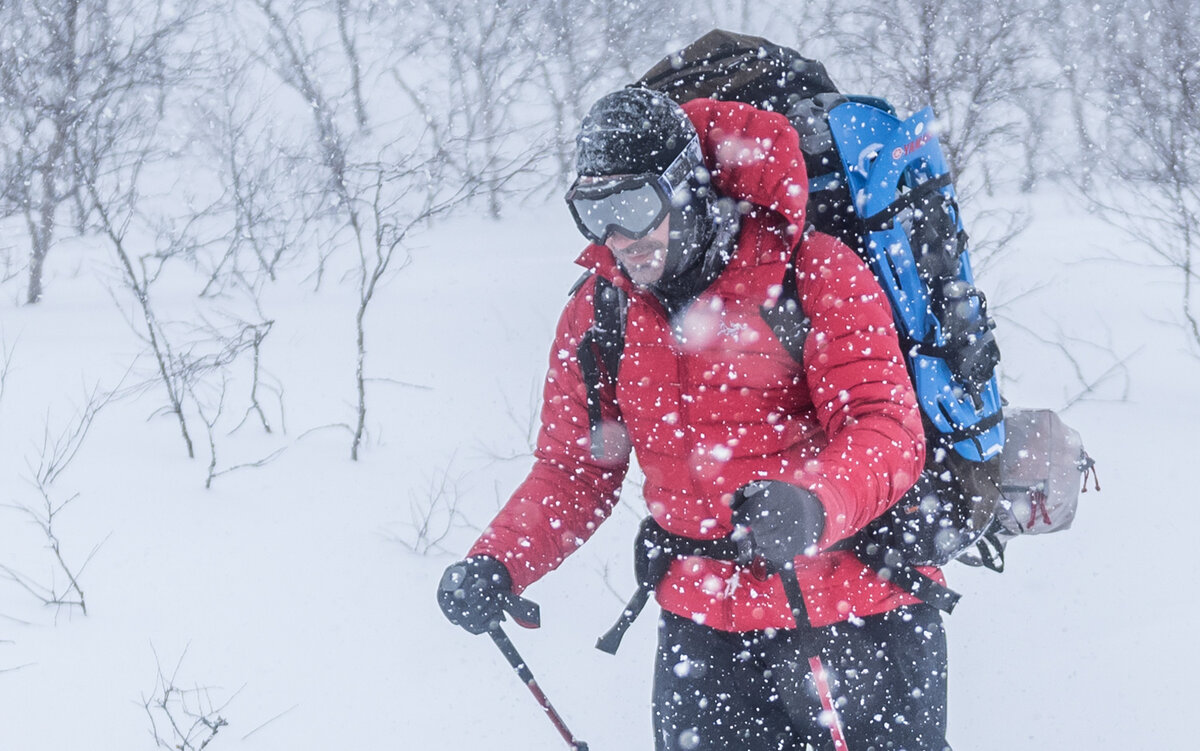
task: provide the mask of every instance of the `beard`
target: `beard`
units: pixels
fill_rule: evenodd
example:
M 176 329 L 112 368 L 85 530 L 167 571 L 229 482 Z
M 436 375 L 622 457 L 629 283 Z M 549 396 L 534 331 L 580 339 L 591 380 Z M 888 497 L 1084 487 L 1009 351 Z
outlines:
M 644 286 L 651 285 L 662 277 L 666 262 L 668 247 L 665 243 L 650 237 L 644 237 L 625 248 L 616 255 L 621 267 L 634 283 Z

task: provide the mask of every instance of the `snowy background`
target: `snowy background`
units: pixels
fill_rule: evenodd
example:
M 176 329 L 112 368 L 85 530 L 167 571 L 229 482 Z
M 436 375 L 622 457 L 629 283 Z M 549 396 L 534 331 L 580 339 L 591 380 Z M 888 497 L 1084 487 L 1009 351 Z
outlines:
M 98 210 L 63 204 L 37 304 L 27 304 L 27 255 L 35 242 L 19 202 L 7 203 L 0 243 L 0 749 L 553 749 L 566 747 L 492 644 L 449 626 L 432 596 L 442 569 L 463 552 L 527 469 L 550 336 L 578 268 L 571 263 L 582 243 L 560 199 L 553 147 L 535 161 L 506 132 L 504 148 L 452 167 L 497 170 L 488 189 L 405 235 L 365 314 L 366 408 L 361 445 L 351 460 L 358 410 L 356 314 L 363 309 L 361 258 L 336 195 L 307 204 L 328 154 L 285 66 L 262 65 L 225 111 L 259 126 L 245 160 L 286 155 L 260 175 L 274 202 L 260 216 L 300 251 L 286 255 L 271 277 L 223 277 L 217 292 L 203 291 L 231 243 L 234 209 L 195 211 L 203 197 L 221 196 L 219 165 L 205 162 L 185 108 L 166 108 L 153 133 L 166 143 L 141 173 L 116 160 L 76 194 L 129 220 L 107 234 Z M 1198 345 L 1189 335 L 1180 265 L 1154 251 L 1178 246 L 1178 231 L 1162 224 L 1114 220 L 1114 207 L 1152 191 L 1099 170 L 1080 186 L 1075 173 L 1048 169 L 1033 186 L 1005 179 L 1003 166 L 1026 165 L 1020 146 L 1029 139 L 993 142 L 995 166 L 963 164 L 982 238 L 1023 216 L 1029 225 L 1000 248 L 982 252 L 975 271 L 1001 322 L 1005 396 L 1013 405 L 1059 408 L 1082 434 L 1104 489 L 1084 495 L 1071 531 L 1011 544 L 1004 575 L 953 565 L 949 579 L 965 595 L 948 622 L 950 656 L 950 741 L 960 750 L 1193 747 L 1200 608 L 1193 597 Z M 595 750 L 649 748 L 653 607 L 614 658 L 592 649 L 633 589 L 629 544 L 641 512 L 631 486 L 615 516 L 556 573 L 526 593 L 542 605 L 543 629 L 507 629 L 570 727 Z M 418 153 L 387 132 L 410 126 L 415 101 L 375 96 L 369 142 L 356 157 L 351 81 L 329 73 L 327 32 L 344 3 L 244 3 L 245 34 L 279 42 L 264 18 L 246 10 L 292 12 L 310 33 L 311 68 L 358 169 L 346 182 L 369 208 L 373 157 Z M 189 459 L 146 333 L 153 330 L 174 348 L 174 382 L 196 448 Z M 1061 126 L 1037 128 L 1055 162 L 1080 164 L 1068 100 L 1046 99 Z M 367 33 L 379 16 L 355 16 L 364 68 L 384 91 L 386 64 L 403 53 Z M 688 29 L 643 42 L 626 63 L 634 73 L 693 35 Z M 272 322 L 262 341 L 257 392 L 262 414 L 251 412 L 252 354 L 243 324 Z M 146 284 L 152 320 L 122 269 L 117 238 Z M 388 197 L 408 220 L 428 183 Z M 621 71 L 595 79 L 585 104 L 619 83 Z M 381 13 L 386 3 L 348 4 L 355 13 Z M 34 37 L 4 36 L 5 55 Z M 412 62 L 420 87 L 440 79 Z

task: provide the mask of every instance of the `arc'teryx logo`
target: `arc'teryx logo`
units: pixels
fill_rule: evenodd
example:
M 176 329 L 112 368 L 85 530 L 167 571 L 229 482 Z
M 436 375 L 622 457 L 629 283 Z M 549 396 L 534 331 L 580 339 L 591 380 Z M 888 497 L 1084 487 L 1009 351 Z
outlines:
M 749 324 L 742 322 L 727 323 L 723 320 L 719 323 L 718 332 L 719 335 L 737 341 L 741 332 L 750 329 Z

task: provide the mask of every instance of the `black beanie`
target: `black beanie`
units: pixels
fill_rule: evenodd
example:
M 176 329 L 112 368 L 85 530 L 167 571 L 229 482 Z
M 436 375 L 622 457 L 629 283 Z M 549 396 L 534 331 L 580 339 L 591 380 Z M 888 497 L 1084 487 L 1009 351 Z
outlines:
M 579 175 L 592 176 L 650 173 L 661 174 L 696 134 L 696 130 L 681 107 L 664 94 L 643 88 L 625 88 L 607 95 L 596 102 L 584 118 L 577 139 L 577 171 Z

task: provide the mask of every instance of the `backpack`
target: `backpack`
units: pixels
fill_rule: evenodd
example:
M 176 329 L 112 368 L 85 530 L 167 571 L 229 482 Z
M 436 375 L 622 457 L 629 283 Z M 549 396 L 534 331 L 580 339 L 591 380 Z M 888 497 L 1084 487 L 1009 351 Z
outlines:
M 1067 528 L 1077 503 L 1079 474 L 1093 468 L 1077 436 L 1050 411 L 1019 411 L 1014 425 L 1007 425 L 995 371 L 1000 357 L 985 297 L 975 286 L 965 233 L 948 165 L 937 139 L 933 112 L 929 107 L 903 120 L 884 98 L 839 93 L 822 64 L 761 38 L 715 30 L 659 62 L 633 85 L 658 90 L 680 103 L 699 97 L 741 102 L 786 115 L 798 133 L 809 180 L 806 229 L 832 234 L 857 252 L 875 276 L 888 299 L 922 414 L 928 456 L 922 476 L 894 506 L 839 548 L 850 549 L 870 567 L 928 603 L 949 613 L 960 596 L 917 571 L 916 566 L 940 566 L 956 559 L 1002 571 L 1005 544 L 1015 535 Z M 605 283 L 598 286 L 594 299 L 596 323 L 579 352 L 589 392 L 614 379 L 621 352 L 624 295 Z M 795 345 L 805 327 L 792 264 L 788 267 L 779 304 L 762 315 L 786 349 L 799 359 Z M 602 640 L 602 650 L 611 651 L 639 605 Z M 1028 521 L 1033 510 L 1046 514 L 1039 520 Z M 600 404 L 594 393 L 589 393 L 589 407 Z
M 999 459 L 1004 443 L 1003 411 L 995 372 L 1000 357 L 984 295 L 975 287 L 964 230 L 948 166 L 936 138 L 931 108 L 902 120 L 883 98 L 841 95 L 820 63 L 764 39 L 715 30 L 654 66 L 635 84 L 663 92 L 680 103 L 698 97 L 740 102 L 786 115 L 799 135 L 809 179 L 808 220 L 812 229 L 833 235 L 855 250 L 870 268 L 888 297 L 921 409 L 928 445 L 926 470 L 908 494 L 855 541 L 855 550 L 877 568 L 898 553 L 908 565 L 943 565 L 979 541 L 991 525 L 1000 496 Z

